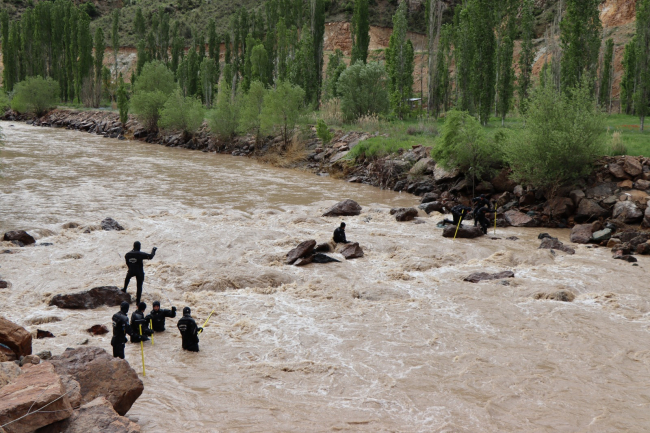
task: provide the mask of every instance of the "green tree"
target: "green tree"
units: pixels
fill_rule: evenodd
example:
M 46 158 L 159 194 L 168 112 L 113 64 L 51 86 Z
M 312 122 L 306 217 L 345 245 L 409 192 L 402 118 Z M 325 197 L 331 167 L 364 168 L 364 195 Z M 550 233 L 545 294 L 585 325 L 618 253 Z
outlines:
M 474 4 L 471 2 L 465 6 L 456 8 L 454 20 L 455 33 L 453 42 L 456 67 L 455 75 L 457 98 L 457 108 L 462 111 L 468 111 L 473 112 L 474 106 L 472 87 L 473 69 L 473 61 L 475 49 L 474 41 L 472 34 L 471 12 L 470 7 Z
M 499 54 L 497 90 L 498 95 L 497 106 L 497 111 L 502 121 L 503 126 L 506 116 L 511 107 L 512 99 L 514 91 L 515 72 L 512 66 L 513 62 L 514 41 L 507 35 L 502 39 Z
M 305 91 L 296 85 L 281 81 L 277 84 L 276 88 L 269 91 L 264 98 L 261 116 L 261 130 L 268 133 L 279 132 L 283 140 L 285 150 L 294 133 L 298 119 L 302 111 L 303 105 L 305 98 Z
M 201 102 L 198 98 L 191 96 L 189 97 L 183 96 L 180 90 L 176 89 L 169 97 L 161 110 L 158 124 L 161 129 L 171 131 L 171 130 L 182 131 L 184 141 L 188 140 L 198 131 L 202 124 L 205 116 L 205 111 Z
M 358 61 L 343 71 L 340 76 L 337 87 L 341 95 L 341 109 L 347 121 L 352 121 L 363 115 L 371 115 L 384 113 L 388 110 L 389 104 L 389 97 L 387 89 L 387 76 L 383 65 L 377 62 L 371 62 L 365 65 L 362 61 Z
M 401 119 L 405 117 L 409 111 L 409 99 L 412 93 L 414 65 L 414 51 L 411 41 L 407 39 L 407 27 L 406 2 L 399 3 L 397 11 L 393 17 L 393 31 L 389 43 L 389 47 L 386 52 L 386 63 L 389 80 L 388 80 L 391 105 L 393 112 Z
M 305 100 L 307 104 L 316 104 L 318 95 L 318 72 L 314 66 L 313 39 L 311 33 L 307 32 L 303 32 L 303 36 L 300 42 L 300 46 L 296 54 L 292 65 L 291 82 L 304 90 Z
M 200 73 L 202 94 L 204 103 L 207 108 L 211 108 L 212 104 L 214 91 L 219 78 L 215 59 L 206 57 L 201 64 L 201 69 Z
M 323 99 L 327 100 L 340 97 L 341 93 L 338 89 L 338 81 L 340 76 L 346 68 L 346 64 L 343 60 L 343 53 L 340 49 L 336 49 L 335 53 L 329 55 L 328 65 L 326 71 L 326 77 L 324 87 Z
M 432 157 L 448 169 L 456 168 L 472 178 L 473 190 L 476 181 L 492 175 L 494 163 L 498 161 L 498 149 L 493 139 L 487 138 L 486 134 L 479 121 L 465 111 L 450 110 L 446 115 L 441 137 L 432 152 Z
M 519 99 L 519 107 L 521 112 L 525 114 L 526 110 L 526 102 L 529 95 L 529 91 L 531 84 L 532 70 L 535 57 L 535 51 L 533 46 L 535 18 L 533 14 L 534 0 L 523 0 L 521 24 L 521 51 L 519 61 L 519 72 L 517 87 Z
M 324 56 L 324 47 L 325 17 L 325 0 L 310 0 L 311 16 L 311 31 L 313 48 L 312 53 L 313 69 L 315 73 L 315 89 L 313 94 L 309 96 L 309 101 L 316 106 L 318 105 L 320 100 L 322 87 L 322 76 Z
M 645 118 L 650 112 L 650 0 L 638 0 L 636 7 L 636 82 L 634 101 L 635 111 L 640 119 L 640 131 L 644 131 L 644 124 Z
M 634 97 L 636 81 L 636 35 L 625 46 L 624 56 L 622 64 L 624 71 L 620 86 L 621 86 L 621 107 L 626 114 L 632 114 L 634 106 Z
M 240 125 L 240 130 L 244 133 L 254 133 L 256 138 L 256 143 L 259 143 L 261 136 L 261 131 L 260 127 L 261 123 L 261 115 L 265 96 L 268 92 L 264 84 L 257 80 L 256 80 L 251 83 L 249 91 L 243 98 L 240 115 L 241 122 Z
M 118 52 L 120 47 L 119 30 L 119 10 L 115 9 L 112 14 L 112 25 L 111 40 L 114 59 L 115 76 L 115 80 L 117 83 L 118 75 Z
M 330 131 L 326 123 L 322 119 L 318 119 L 316 129 L 317 134 L 318 138 L 322 141 L 323 145 L 329 144 L 333 137 L 333 135 Z
M 472 87 L 476 100 L 476 107 L 480 122 L 486 126 L 495 101 L 496 41 L 494 27 L 494 23 L 493 4 L 491 0 L 471 0 L 473 3 L 472 12 L 471 25 L 475 48 L 473 60 L 473 65 L 474 73 L 472 79 Z
M 363 63 L 367 63 L 368 49 L 370 40 L 369 5 L 368 0 L 354 0 L 354 9 L 351 24 L 352 48 L 351 63 L 355 63 L 357 60 L 361 60 Z
M 251 80 L 255 81 L 256 80 L 261 82 L 265 86 L 270 84 L 270 77 L 267 76 L 268 68 L 267 66 L 268 58 L 267 52 L 263 44 L 260 43 L 252 48 L 250 59 L 251 65 Z
M 105 49 L 105 44 L 103 31 L 101 27 L 97 27 L 94 40 L 95 46 L 95 60 L 94 64 L 95 74 L 95 81 L 94 86 L 95 96 L 93 105 L 96 109 L 100 106 L 102 93 L 102 75 L 103 61 Z
M 59 92 L 59 88 L 58 83 L 49 77 L 45 79 L 39 76 L 29 77 L 15 85 L 14 91 L 14 95 L 11 102 L 11 108 L 15 111 L 21 113 L 32 113 L 39 117 L 47 113 L 47 111 L 55 107 L 58 100 Z
M 220 83 L 215 109 L 208 114 L 208 123 L 212 133 L 223 139 L 229 139 L 236 133 L 239 123 L 239 104 L 236 98 L 232 94 L 231 88 L 228 82 L 223 79 Z
M 134 30 L 138 40 L 142 40 L 145 38 L 146 30 L 145 21 L 142 10 L 139 6 L 136 10 L 134 21 Z
M 120 120 L 123 126 L 128 122 L 129 103 L 128 94 L 125 84 L 120 74 L 116 94 L 117 103 L 120 115 Z
M 161 61 L 153 61 L 145 65 L 134 86 L 134 92 L 131 101 L 131 108 L 145 128 L 151 131 L 156 129 L 160 115 L 160 111 L 171 93 L 175 90 L 176 86 L 172 72 Z
M 76 67 L 77 76 L 75 82 L 75 93 L 79 100 L 85 99 L 84 104 L 88 106 L 93 105 L 92 79 L 93 61 L 92 51 L 93 49 L 93 37 L 90 30 L 90 18 L 85 13 L 81 13 L 78 22 L 77 33 L 78 59 Z M 82 86 L 84 89 L 84 95 L 82 95 Z
M 599 13 L 600 0 L 567 0 L 565 13 L 560 25 L 561 33 L 560 37 L 562 50 L 561 71 L 562 88 L 568 90 L 581 83 L 583 75 L 587 75 L 592 85 L 592 89 L 595 90 L 596 73 L 601 42 L 600 36 L 602 29 Z
M 11 106 L 11 102 L 8 97 L 4 90 L 0 90 L 0 113 L 4 114 L 8 108 L 9 109 Z
M 216 30 L 216 25 L 214 19 L 211 19 L 208 26 L 208 54 L 210 58 L 214 59 L 218 63 L 219 61 L 220 47 L 218 38 Z
M 528 110 L 525 116 L 525 127 L 517 134 L 513 135 L 505 149 L 505 157 L 512 170 L 512 177 L 515 181 L 541 189 L 545 189 L 552 195 L 563 185 L 573 182 L 592 172 L 592 164 L 601 156 L 605 154 L 605 141 L 606 135 L 605 116 L 598 108 L 592 96 L 593 83 L 584 76 L 580 84 L 566 91 L 558 91 L 553 85 L 539 86 L 532 93 Z
M 603 63 L 601 71 L 600 84 L 600 88 L 598 93 L 599 105 L 609 111 L 611 103 L 611 92 L 613 77 L 614 42 L 612 38 L 609 38 L 606 42 L 605 50 L 603 58 Z

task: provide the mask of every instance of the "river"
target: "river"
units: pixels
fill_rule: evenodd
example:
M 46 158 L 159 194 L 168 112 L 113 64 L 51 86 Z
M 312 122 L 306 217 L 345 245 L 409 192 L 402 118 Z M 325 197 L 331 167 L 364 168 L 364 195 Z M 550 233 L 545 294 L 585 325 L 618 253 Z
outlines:
M 215 313 L 201 338 L 199 353 L 182 352 L 175 319 L 168 319 L 168 332 L 155 335 L 155 345 L 145 345 L 146 377 L 142 376 L 139 345 L 127 343 L 126 358 L 142 378 L 146 389 L 128 414 L 147 432 L 305 432 L 337 431 L 462 432 L 641 432 L 650 430 L 650 308 L 646 257 L 640 257 L 639 266 L 612 259 L 608 249 L 577 246 L 575 256 L 537 249 L 539 229 L 502 228 L 478 240 L 444 239 L 435 224 L 442 215 L 420 216 L 421 224 L 396 222 L 387 212 L 392 207 L 417 205 L 415 197 L 296 171 L 265 166 L 248 159 L 103 138 L 89 134 L 2 121 L 5 136 L 0 181 L 0 230 L 25 229 L 50 246 L 15 248 L 7 242 L 1 246 L 17 253 L 0 255 L 0 276 L 12 284 L 0 292 L 0 314 L 34 331 L 37 327 L 53 332 L 57 338 L 33 341 L 34 351 L 51 350 L 54 354 L 83 343 L 110 349 L 110 335 L 93 337 L 84 330 L 95 324 L 109 324 L 116 307 L 74 312 L 46 306 L 53 294 L 105 285 L 121 285 L 126 271 L 122 257 L 138 239 L 146 250 L 158 246 L 157 256 L 147 264 L 143 301 L 192 307 L 194 317 L 203 321 L 213 308 Z M 348 224 L 347 237 L 362 244 L 365 258 L 338 263 L 294 267 L 283 264 L 284 254 L 304 239 L 326 241 L 342 219 Z M 348 197 L 364 206 L 360 217 L 321 218 L 327 207 Z M 462 279 L 474 271 L 496 272 L 513 269 L 514 279 L 473 284 Z M 537 292 L 551 293 L 564 288 L 577 295 L 573 303 L 533 299 Z M 96 228 L 107 215 L 119 221 L 127 230 L 106 232 Z M 568 244 L 568 230 L 550 232 Z M 62 229 L 67 222 L 78 222 L 80 228 Z

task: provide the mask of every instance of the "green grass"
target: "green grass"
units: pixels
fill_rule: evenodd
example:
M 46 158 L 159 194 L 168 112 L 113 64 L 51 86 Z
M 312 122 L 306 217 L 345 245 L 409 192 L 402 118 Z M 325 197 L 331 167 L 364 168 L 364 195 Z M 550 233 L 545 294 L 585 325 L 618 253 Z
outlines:
M 617 130 L 621 132 L 622 143 L 627 147 L 627 154 L 635 156 L 641 155 L 642 156 L 650 157 L 650 121 L 645 121 L 645 129 L 642 134 L 639 130 L 640 122 L 639 117 L 621 114 L 608 116 L 607 124 L 610 135 Z

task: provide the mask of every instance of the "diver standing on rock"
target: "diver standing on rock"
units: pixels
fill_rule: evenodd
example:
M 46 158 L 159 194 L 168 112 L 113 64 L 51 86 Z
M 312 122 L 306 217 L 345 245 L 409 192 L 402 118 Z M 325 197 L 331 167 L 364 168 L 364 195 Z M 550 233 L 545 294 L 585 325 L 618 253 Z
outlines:
M 111 340 L 111 344 L 113 347 L 113 356 L 123 359 L 125 358 L 124 352 L 125 344 L 128 340 L 126 336 L 131 334 L 131 328 L 129 324 L 129 320 L 127 315 L 129 308 L 129 303 L 125 301 L 120 304 L 120 311 L 112 316 L 113 336 Z
M 497 211 L 489 208 L 488 206 L 484 206 L 479 209 L 475 211 L 475 221 L 478 221 L 484 234 L 487 234 L 487 229 L 490 225 L 490 222 L 486 216 L 496 214 Z
M 474 219 L 474 225 L 476 228 L 478 221 L 478 211 L 483 207 L 490 207 L 490 200 L 486 194 L 482 194 L 476 197 L 471 200 L 474 207 L 473 215 Z
M 204 329 L 197 326 L 196 322 L 191 316 L 191 311 L 190 307 L 183 307 L 183 317 L 178 321 L 177 325 L 182 337 L 182 348 L 189 351 L 198 352 L 199 350 L 199 341 L 198 334 Z
M 126 293 L 130 281 L 132 277 L 136 277 L 137 286 L 136 305 L 140 305 L 141 297 L 145 275 L 143 268 L 143 260 L 149 260 L 153 259 L 157 250 L 157 246 L 153 248 L 150 254 L 140 251 L 141 245 L 139 241 L 134 242 L 133 250 L 125 254 L 125 260 L 128 268 L 128 272 L 125 280 L 124 287 L 122 291 Z
M 149 336 L 153 334 L 153 332 L 149 327 L 149 321 L 145 317 L 144 312 L 146 309 L 146 305 L 143 301 L 138 304 L 138 309 L 132 314 L 131 321 L 132 329 L 131 342 L 136 343 L 143 341 L 149 341 Z
M 346 224 L 343 222 L 341 222 L 340 226 L 334 230 L 333 237 L 334 242 L 337 243 L 342 243 L 346 244 L 351 242 L 347 241 L 345 231 Z
M 154 301 L 152 311 L 147 315 L 145 319 L 147 322 L 151 321 L 153 331 L 158 332 L 165 332 L 165 320 L 167 317 L 172 318 L 176 317 L 176 307 L 173 305 L 171 310 L 167 309 L 160 309 L 160 301 Z

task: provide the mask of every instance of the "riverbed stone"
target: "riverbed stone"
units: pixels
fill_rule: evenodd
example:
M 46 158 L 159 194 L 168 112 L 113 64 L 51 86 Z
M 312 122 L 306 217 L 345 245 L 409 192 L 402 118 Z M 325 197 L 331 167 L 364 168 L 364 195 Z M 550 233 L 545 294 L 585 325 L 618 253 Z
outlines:
M 353 216 L 361 214 L 362 207 L 355 201 L 350 199 L 347 199 L 336 204 L 327 210 L 323 215 L 327 217 L 336 216 Z
M 0 388 L 6 385 L 22 373 L 22 371 L 18 364 L 14 362 L 8 361 L 0 362 Z
M 570 241 L 573 243 L 586 244 L 590 242 L 592 238 L 592 224 L 577 224 L 572 228 L 570 236 Z
M 511 226 L 518 227 L 531 227 L 535 226 L 535 222 L 533 218 L 528 215 L 523 213 L 516 210 L 509 210 L 505 212 L 504 216 L 506 220 Z
M 395 208 L 390 210 L 390 214 L 395 216 L 396 221 L 404 222 L 406 221 L 410 221 L 417 217 L 418 213 L 417 209 L 413 208 Z
M 57 294 L 50 300 L 49 305 L 67 309 L 93 309 L 102 306 L 118 306 L 123 302 L 131 303 L 131 295 L 124 292 L 116 286 L 101 286 L 85 291 L 67 294 Z
M 24 328 L 4 318 L 0 317 L 0 343 L 9 348 L 17 357 L 29 355 L 32 353 L 32 335 Z
M 102 230 L 109 231 L 120 231 L 124 230 L 124 226 L 123 228 L 117 221 L 110 217 L 108 217 L 103 220 L 102 221 L 100 225 L 101 225 Z
M 541 292 L 534 295 L 534 299 L 545 300 L 552 300 L 566 302 L 572 302 L 575 298 L 575 294 L 567 290 L 560 290 L 550 293 L 545 293 Z
M 287 253 L 286 260 L 286 264 L 293 264 L 297 260 L 308 256 L 312 254 L 317 244 L 315 240 L 302 241 L 297 247 L 296 247 Z
M 549 216 L 558 218 L 567 217 L 573 214 L 575 208 L 573 200 L 567 197 L 556 197 L 551 199 L 546 202 L 543 210 L 543 214 Z
M 569 196 L 573 202 L 576 207 L 577 207 L 582 199 L 586 196 L 583 190 L 577 189 L 578 190 L 574 190 L 570 191 Z
M 626 201 L 618 201 L 614 207 L 613 214 L 613 218 L 620 220 L 624 223 L 629 224 L 639 222 L 643 218 L 643 214 L 641 211 L 633 201 L 626 200 Z
M 634 177 L 641 175 L 643 172 L 643 167 L 641 163 L 637 157 L 629 156 L 624 157 L 623 168 L 626 173 L 631 176 Z
M 620 179 L 624 179 L 628 178 L 628 176 L 625 171 L 622 165 L 620 165 L 616 163 L 612 163 L 608 165 L 608 169 L 610 173 L 611 174 L 616 178 Z
M 484 236 L 484 232 L 480 229 L 482 228 L 465 225 L 460 225 L 456 234 L 457 226 L 447 225 L 443 230 L 443 237 L 450 238 L 463 238 L 470 239 L 479 237 Z
M 428 214 L 435 211 L 436 212 L 443 212 L 444 206 L 441 202 L 437 201 L 433 201 L 433 202 L 426 203 L 419 205 L 419 208 L 426 212 Z
M 4 233 L 3 240 L 10 242 L 16 242 L 24 245 L 29 245 L 33 244 L 37 241 L 24 230 L 15 230 Z
M 69 418 L 39 431 L 38 433 L 140 433 L 141 429 L 139 425 L 128 418 L 118 414 L 104 397 L 99 397 L 83 405 Z
M 473 273 L 466 277 L 463 281 L 474 283 L 477 283 L 481 281 L 495 280 L 509 278 L 514 278 L 514 272 L 510 271 L 504 271 L 492 274 L 484 272 L 479 272 Z
M 339 251 L 340 255 L 341 254 L 348 260 L 356 258 L 360 258 L 364 256 L 364 253 L 362 249 L 359 244 L 360 243 L 353 243 L 345 244 Z
M 103 335 L 108 333 L 109 331 L 108 327 L 106 325 L 96 324 L 87 329 L 87 332 L 91 333 L 94 335 Z
M 610 215 L 610 211 L 600 206 L 594 199 L 584 198 L 580 200 L 575 216 L 575 219 L 579 221 L 584 221 L 592 219 L 597 219 L 603 217 L 607 217 Z
M 435 192 L 428 192 L 422 196 L 420 203 L 423 204 L 429 203 L 431 202 L 438 201 L 441 195 Z
M 573 248 L 566 246 L 560 241 L 556 238 L 544 238 L 541 243 L 539 249 L 550 249 L 562 251 L 570 255 L 575 254 L 575 250 Z
M 613 232 L 611 228 L 605 228 L 605 229 L 597 231 L 592 234 L 592 240 L 595 242 L 599 243 L 604 241 L 609 240 Z

